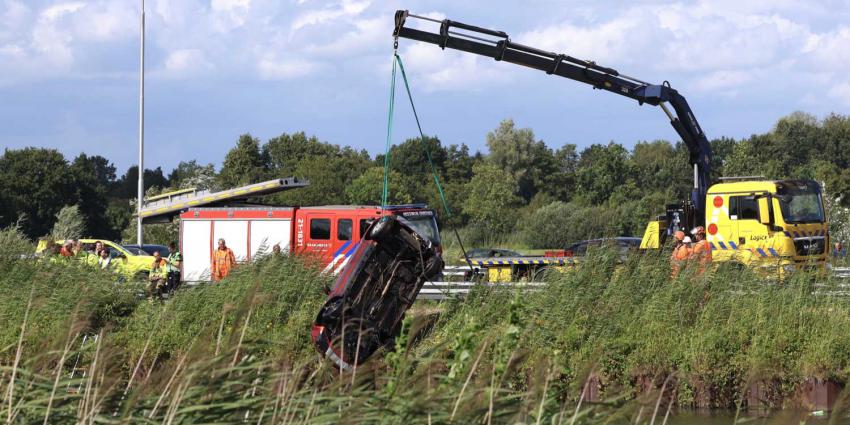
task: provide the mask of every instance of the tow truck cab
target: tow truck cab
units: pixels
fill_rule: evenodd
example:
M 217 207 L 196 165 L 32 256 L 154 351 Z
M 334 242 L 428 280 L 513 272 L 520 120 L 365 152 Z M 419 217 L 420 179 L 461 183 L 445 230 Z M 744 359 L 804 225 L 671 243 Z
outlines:
M 780 266 L 783 273 L 803 268 L 823 268 L 828 255 L 829 239 L 820 185 L 812 180 L 790 180 L 768 181 L 729 181 L 710 186 L 706 199 L 706 227 L 707 240 L 712 245 L 714 261 L 733 261 L 752 267 L 767 267 Z

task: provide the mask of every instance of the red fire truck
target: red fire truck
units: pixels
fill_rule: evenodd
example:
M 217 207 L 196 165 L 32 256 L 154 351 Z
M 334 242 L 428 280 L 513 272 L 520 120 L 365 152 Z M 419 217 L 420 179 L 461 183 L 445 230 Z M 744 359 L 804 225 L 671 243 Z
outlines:
M 384 207 L 369 206 L 278 207 L 257 205 L 211 208 L 190 208 L 180 214 L 180 249 L 184 258 L 182 280 L 191 282 L 209 280 L 212 255 L 219 239 L 224 239 L 228 247 L 232 249 L 238 262 L 246 262 L 271 252 L 274 245 L 280 245 L 281 251 L 314 257 L 328 273 L 338 273 L 345 265 L 372 220 L 385 214 L 394 214 L 422 235 L 430 239 L 439 251 L 440 239 L 434 211 L 423 204 Z

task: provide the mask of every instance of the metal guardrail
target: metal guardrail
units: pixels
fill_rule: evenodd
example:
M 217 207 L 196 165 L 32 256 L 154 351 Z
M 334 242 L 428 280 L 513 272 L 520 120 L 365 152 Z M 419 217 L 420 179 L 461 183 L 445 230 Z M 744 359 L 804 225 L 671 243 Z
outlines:
M 425 282 L 416 300 L 443 300 L 455 298 L 464 298 L 475 287 L 499 288 L 500 289 L 513 290 L 520 287 L 523 291 L 528 291 L 539 290 L 546 283 L 538 282 L 526 282 L 518 283 L 514 282 L 496 283 L 462 281 L 454 282 L 439 281 L 437 282 Z
M 833 267 L 832 270 L 833 276 L 837 278 L 850 278 L 850 267 Z
M 502 282 L 498 283 L 478 282 L 463 280 L 469 270 L 468 266 L 446 266 L 443 272 L 443 281 L 425 282 L 416 300 L 444 300 L 462 298 L 469 294 L 473 288 L 478 287 L 498 288 L 512 290 L 518 287 L 525 291 L 532 291 L 541 289 L 546 284 L 542 282 Z M 850 283 L 836 284 L 839 291 L 823 291 L 823 295 L 850 295 Z M 842 279 L 850 279 L 850 267 L 832 267 L 834 277 Z M 184 285 L 192 287 L 202 282 L 184 282 Z M 819 287 L 826 286 L 821 284 L 814 286 Z

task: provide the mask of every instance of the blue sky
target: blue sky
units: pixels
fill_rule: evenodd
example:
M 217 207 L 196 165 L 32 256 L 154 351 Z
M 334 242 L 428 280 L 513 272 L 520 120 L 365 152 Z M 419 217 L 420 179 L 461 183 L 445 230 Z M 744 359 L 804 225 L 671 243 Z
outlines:
M 384 144 L 392 46 L 393 11 L 402 7 L 418 14 L 455 20 L 507 32 L 514 41 L 591 60 L 654 84 L 666 80 L 686 96 L 708 137 L 744 137 L 769 130 L 778 118 L 799 109 L 823 118 L 824 114 L 850 112 L 850 5 L 844 0 L 802 1 L 775 0 L 657 1 L 439 1 L 303 0 L 147 0 L 146 166 L 169 170 L 183 159 L 219 164 L 240 134 L 248 132 L 264 140 L 284 132 L 304 131 L 329 142 L 380 152 Z M 139 1 L 66 1 L 0 0 L 0 147 L 36 146 L 57 148 L 70 157 L 81 152 L 104 155 L 116 163 L 120 173 L 136 161 Z M 530 128 L 553 149 L 570 142 L 581 146 L 613 140 L 629 147 L 639 140 L 674 139 L 675 134 L 661 111 L 611 94 L 591 90 L 588 86 L 511 65 L 401 39 L 400 46 L 426 133 L 438 135 L 445 144 L 460 143 L 485 151 L 485 135 L 504 118 L 513 118 L 519 126 Z M 415 136 L 414 122 L 406 103 L 398 103 L 394 142 Z

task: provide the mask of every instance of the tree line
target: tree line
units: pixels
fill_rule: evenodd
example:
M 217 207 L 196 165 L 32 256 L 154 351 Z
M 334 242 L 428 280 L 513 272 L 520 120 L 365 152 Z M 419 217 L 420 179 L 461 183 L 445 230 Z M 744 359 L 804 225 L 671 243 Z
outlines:
M 391 147 L 389 154 L 389 203 L 423 202 L 440 211 L 443 227 L 466 228 L 472 243 L 482 243 L 506 237 L 530 247 L 555 247 L 571 241 L 601 236 L 640 235 L 647 220 L 665 211 L 666 205 L 688 197 L 692 181 L 685 145 L 664 140 L 637 142 L 631 150 L 617 143 L 595 144 L 582 148 L 568 143 L 554 149 L 536 137 L 530 128 L 519 128 L 508 118 L 486 135 L 487 152 L 473 152 L 464 144 L 443 144 L 438 137 L 413 138 Z M 147 195 L 188 187 L 222 189 L 275 178 L 293 176 L 311 180 L 308 187 L 268 196 L 259 201 L 279 205 L 380 204 L 383 182 L 385 154 L 372 156 L 364 150 L 328 143 L 301 132 L 277 136 L 264 142 L 248 134 L 241 135 L 217 171 L 215 165 L 183 160 L 167 176 L 160 167 L 145 170 L 145 186 Z M 0 159 L 0 228 L 16 223 L 33 239 L 49 233 L 62 207 L 76 205 L 83 217 L 84 235 L 119 240 L 132 234 L 138 167 L 132 166 L 121 176 L 106 157 L 81 154 L 70 160 L 53 148 L 6 149 Z M 730 138 L 713 139 L 713 178 L 732 175 L 762 175 L 772 179 L 809 178 L 825 183 L 828 203 L 838 217 L 846 216 L 850 182 L 850 116 L 833 114 L 821 119 L 797 111 L 778 120 L 770 131 L 738 140 Z M 451 213 L 444 213 L 432 173 L 432 165 L 442 185 Z

